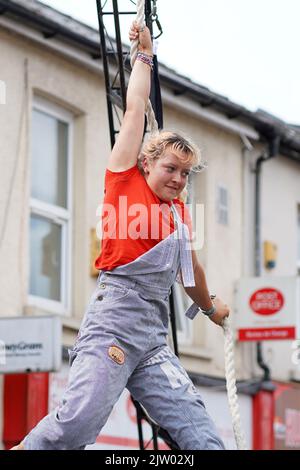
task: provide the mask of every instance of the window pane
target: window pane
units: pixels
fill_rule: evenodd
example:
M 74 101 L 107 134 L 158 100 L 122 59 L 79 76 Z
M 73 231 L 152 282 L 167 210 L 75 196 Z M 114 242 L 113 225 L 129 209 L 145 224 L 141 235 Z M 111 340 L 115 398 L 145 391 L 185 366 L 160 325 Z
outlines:
M 219 223 L 224 225 L 228 225 L 228 191 L 225 187 L 218 186 L 217 191 L 217 219 Z
M 61 245 L 62 227 L 40 216 L 32 215 L 31 218 L 30 245 L 30 294 L 57 301 L 61 301 L 61 293 L 60 289 L 61 279 Z
M 298 261 L 300 264 L 300 206 L 298 206 Z
M 189 176 L 188 187 L 188 192 L 186 202 L 187 203 L 192 222 L 195 220 L 196 201 L 195 200 L 195 175 L 191 174 Z
M 174 302 L 174 306 L 176 323 L 176 327 L 178 332 L 184 333 L 184 335 L 188 335 L 188 319 L 184 314 L 188 307 L 192 304 L 192 300 L 188 297 L 184 290 L 183 286 L 179 282 L 175 282 L 173 286 Z
M 32 147 L 31 170 L 31 196 L 42 201 L 55 205 L 67 208 L 67 165 L 68 143 L 68 124 L 60 121 L 56 118 L 34 109 L 32 115 Z
M 224 188 L 220 187 L 220 204 L 226 207 L 227 207 L 227 190 Z

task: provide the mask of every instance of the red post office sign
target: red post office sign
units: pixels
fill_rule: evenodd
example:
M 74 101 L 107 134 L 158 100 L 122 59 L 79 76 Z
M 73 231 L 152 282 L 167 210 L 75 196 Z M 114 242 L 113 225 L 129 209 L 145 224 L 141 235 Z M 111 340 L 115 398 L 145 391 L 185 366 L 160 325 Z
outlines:
M 252 294 L 249 301 L 250 307 L 256 314 L 261 315 L 271 315 L 275 314 L 280 311 L 284 304 L 284 295 L 280 290 L 273 288 L 267 287 L 269 288 L 263 288 L 256 291 Z
M 241 341 L 285 340 L 295 339 L 299 337 L 300 327 L 300 299 L 299 278 L 295 276 L 293 277 L 271 277 L 265 278 L 261 277 L 249 278 L 244 278 L 238 281 L 236 287 L 235 312 L 234 316 L 238 339 Z

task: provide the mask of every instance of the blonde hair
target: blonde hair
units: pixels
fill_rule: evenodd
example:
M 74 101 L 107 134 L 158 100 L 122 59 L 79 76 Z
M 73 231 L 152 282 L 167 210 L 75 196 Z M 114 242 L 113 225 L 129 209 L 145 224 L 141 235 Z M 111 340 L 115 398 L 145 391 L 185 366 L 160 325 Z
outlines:
M 192 165 L 192 171 L 197 172 L 201 171 L 205 166 L 201 159 L 200 149 L 190 140 L 175 132 L 167 131 L 160 131 L 159 133 L 152 135 L 143 145 L 138 160 L 138 166 L 141 172 L 144 173 L 142 163 L 146 158 L 150 163 L 162 157 L 166 149 L 170 149 L 180 160 L 181 162 Z
M 206 164 L 202 162 L 200 150 L 198 146 L 194 144 L 191 140 L 175 132 L 163 130 L 157 133 L 149 137 L 149 138 L 143 145 L 137 162 L 140 171 L 144 176 L 143 162 L 146 158 L 150 164 L 162 157 L 165 151 L 169 149 L 177 156 L 182 163 L 187 164 L 192 164 L 192 172 L 199 172 L 205 168 Z M 187 195 L 186 189 L 184 189 L 180 195 L 180 199 L 185 200 Z

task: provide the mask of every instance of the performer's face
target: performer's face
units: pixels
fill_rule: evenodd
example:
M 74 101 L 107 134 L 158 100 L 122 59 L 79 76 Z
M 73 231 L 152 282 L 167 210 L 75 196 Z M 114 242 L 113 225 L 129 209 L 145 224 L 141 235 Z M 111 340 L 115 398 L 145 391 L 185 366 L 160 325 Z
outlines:
M 161 157 L 151 162 L 144 161 L 144 168 L 145 178 L 150 188 L 158 197 L 164 201 L 170 201 L 173 199 L 178 197 L 187 184 L 188 176 L 191 170 L 192 165 L 187 163 L 183 163 L 181 159 L 178 156 L 167 149 Z

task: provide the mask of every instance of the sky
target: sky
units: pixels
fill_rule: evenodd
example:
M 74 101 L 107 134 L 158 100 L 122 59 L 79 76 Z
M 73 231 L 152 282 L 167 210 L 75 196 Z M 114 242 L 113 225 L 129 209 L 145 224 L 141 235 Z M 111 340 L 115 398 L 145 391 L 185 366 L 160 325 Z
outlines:
M 158 17 L 163 29 L 163 34 L 158 41 L 158 60 L 185 76 L 217 93 L 222 95 L 252 111 L 262 109 L 289 123 L 300 125 L 300 29 L 299 25 L 300 9 L 300 0 L 157 0 L 157 9 Z M 43 0 L 43 2 L 93 27 L 98 28 L 96 0 Z M 134 17 L 127 16 L 121 23 L 122 40 L 127 43 L 128 27 Z M 119 0 L 119 10 L 134 11 L 135 5 L 129 0 Z M 112 27 L 108 24 L 108 31 Z

